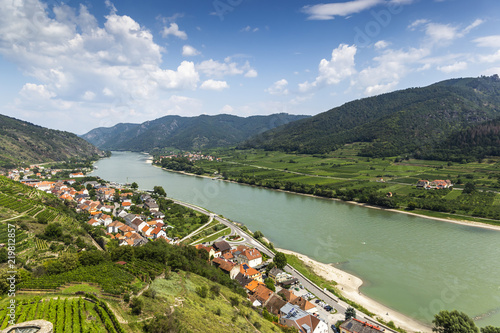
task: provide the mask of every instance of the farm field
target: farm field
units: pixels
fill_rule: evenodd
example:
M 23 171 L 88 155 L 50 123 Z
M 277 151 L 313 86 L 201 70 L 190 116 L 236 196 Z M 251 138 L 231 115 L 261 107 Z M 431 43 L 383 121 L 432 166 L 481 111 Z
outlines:
M 383 207 L 456 214 L 462 216 L 485 219 L 485 223 L 500 224 L 500 157 L 492 157 L 469 163 L 411 159 L 404 156 L 377 158 L 362 157 L 358 155 L 365 145 L 361 143 L 347 145 L 337 151 L 321 155 L 301 155 L 274 151 L 221 149 L 207 153 L 221 158 L 223 162 L 211 162 L 206 160 L 196 161 L 196 166 L 202 168 L 206 175 L 220 175 L 225 179 L 247 184 L 302 193 L 372 204 Z M 422 179 L 431 181 L 436 180 L 450 180 L 453 185 L 453 190 L 448 189 L 438 190 L 426 190 L 416 187 L 417 182 Z

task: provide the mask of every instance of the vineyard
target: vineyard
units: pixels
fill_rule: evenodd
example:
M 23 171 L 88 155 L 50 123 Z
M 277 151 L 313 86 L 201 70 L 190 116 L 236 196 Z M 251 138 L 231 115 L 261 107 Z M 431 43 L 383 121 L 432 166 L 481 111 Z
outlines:
M 130 288 L 130 284 L 135 280 L 135 277 L 120 266 L 112 263 L 106 263 L 93 266 L 83 266 L 68 272 L 54 275 L 47 275 L 27 281 L 22 282 L 18 287 L 22 289 L 56 289 L 68 283 L 75 282 L 91 282 L 100 285 L 105 293 L 116 294 L 120 294 L 126 291 Z
M 89 298 L 45 299 L 41 299 L 41 296 L 17 302 L 16 315 L 16 323 L 39 319 L 50 321 L 54 326 L 54 333 L 61 333 L 65 332 L 82 333 L 92 332 L 105 333 L 121 333 L 125 331 L 122 328 L 113 313 L 105 302 Z M 8 310 L 5 306 L 0 312 L 0 329 L 5 329 L 8 325 L 8 318 L 6 315 Z
M 20 229 L 16 228 L 16 235 L 15 239 L 16 241 L 16 253 L 19 253 L 28 248 L 32 246 L 33 246 L 33 242 L 31 238 L 28 238 L 28 234 L 24 231 Z M 0 224 L 0 244 L 7 244 L 8 240 L 8 236 L 7 232 L 8 226 L 7 224 Z

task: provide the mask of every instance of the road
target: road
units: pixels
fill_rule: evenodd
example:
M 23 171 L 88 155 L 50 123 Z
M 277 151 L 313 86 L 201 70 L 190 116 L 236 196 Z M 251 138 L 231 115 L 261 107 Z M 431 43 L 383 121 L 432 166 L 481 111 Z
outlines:
M 317 297 L 337 310 L 341 314 L 345 314 L 346 309 L 350 306 L 328 291 L 321 288 L 311 281 L 301 273 L 291 266 L 287 265 L 284 270 L 297 278 L 302 285 Z M 269 258 L 274 258 L 274 253 L 267 248 L 263 244 L 256 240 L 239 227 L 230 221 L 195 205 L 172 199 L 176 203 L 204 214 L 212 216 L 221 223 L 231 228 L 233 234 L 239 235 L 245 240 L 243 242 L 251 245 L 256 248 L 262 253 L 266 254 Z M 383 328 L 388 332 L 398 333 L 390 328 L 374 320 L 367 315 L 356 309 L 358 319 L 364 320 Z M 334 323 L 329 323 L 330 325 Z

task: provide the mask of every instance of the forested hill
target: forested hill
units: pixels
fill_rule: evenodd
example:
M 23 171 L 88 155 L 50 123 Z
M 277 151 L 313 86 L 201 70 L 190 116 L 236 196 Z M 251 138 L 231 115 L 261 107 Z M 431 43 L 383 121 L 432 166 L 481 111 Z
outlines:
M 468 140 L 469 151 L 481 152 L 470 145 L 481 145 L 485 141 L 471 140 L 467 139 L 476 133 L 471 129 L 500 117 L 500 80 L 498 76 L 456 79 L 444 81 L 422 88 L 412 88 L 354 101 L 307 119 L 301 120 L 264 133 L 251 139 L 240 145 L 241 149 L 252 147 L 303 153 L 325 153 L 347 143 L 358 142 L 370 142 L 369 148 L 362 153 L 367 156 L 392 156 L 400 154 L 410 154 L 422 156 L 445 154 L 444 158 L 449 158 L 455 152 L 460 151 L 460 143 L 451 143 L 458 139 Z M 477 127 L 476 131 L 486 134 L 486 128 Z M 490 130 L 498 122 L 488 125 L 488 133 L 495 133 Z
M 96 128 L 81 137 L 102 149 L 140 151 L 151 151 L 155 148 L 173 147 L 185 150 L 228 146 L 235 145 L 253 136 L 268 130 L 309 116 L 293 115 L 283 113 L 266 116 L 253 116 L 245 118 L 226 114 L 212 116 L 204 115 L 193 117 L 167 116 L 140 124 L 118 124 L 110 128 Z
M 12 168 L 16 167 L 21 163 L 35 163 L 67 160 L 71 158 L 90 158 L 105 154 L 94 146 L 76 135 L 68 132 L 50 129 L 35 125 L 30 123 L 6 116 L 0 114 L 0 168 Z

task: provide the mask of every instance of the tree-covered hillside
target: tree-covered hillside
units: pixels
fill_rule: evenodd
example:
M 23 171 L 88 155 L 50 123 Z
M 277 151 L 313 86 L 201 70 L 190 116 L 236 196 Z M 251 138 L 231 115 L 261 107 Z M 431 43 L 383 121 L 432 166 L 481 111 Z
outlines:
M 83 159 L 95 157 L 104 153 L 99 149 L 76 135 L 68 132 L 49 129 L 26 122 L 2 115 L 0 115 L 0 168 L 12 168 L 17 167 L 19 163 L 35 163 L 67 160 L 71 158 L 78 158 Z
M 195 117 L 167 116 L 140 124 L 118 124 L 110 128 L 97 128 L 82 136 L 86 140 L 103 149 L 116 150 L 151 151 L 156 148 L 172 147 L 185 150 L 220 147 L 234 145 L 262 132 L 308 116 L 303 116 L 284 114 L 277 114 L 266 116 L 254 116 L 246 118 L 224 114 L 213 116 L 203 115 Z
M 347 143 L 360 142 L 371 142 L 371 146 L 362 153 L 367 156 L 392 156 L 400 154 L 427 154 L 434 151 L 442 153 L 447 146 L 445 142 L 451 140 L 451 136 L 460 138 L 460 132 L 477 125 L 482 124 L 500 117 L 500 79 L 495 75 L 491 77 L 456 79 L 445 81 L 421 88 L 412 88 L 354 101 L 307 119 L 302 120 L 271 130 L 253 138 L 240 145 L 241 148 L 263 148 L 269 150 L 280 150 L 288 152 L 311 153 L 323 153 L 334 150 Z

